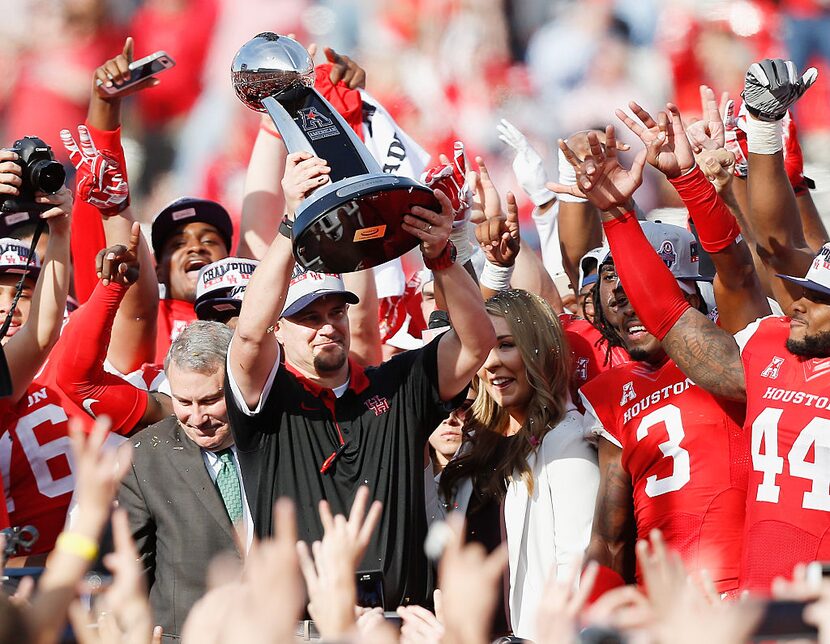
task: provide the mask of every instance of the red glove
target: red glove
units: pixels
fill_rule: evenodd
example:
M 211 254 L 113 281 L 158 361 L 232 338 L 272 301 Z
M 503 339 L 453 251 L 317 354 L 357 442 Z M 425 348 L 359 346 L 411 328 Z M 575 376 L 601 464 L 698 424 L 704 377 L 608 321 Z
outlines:
M 466 223 L 470 216 L 470 208 L 472 201 L 472 192 L 466 178 L 467 170 L 467 163 L 464 148 L 464 144 L 457 140 L 454 144 L 454 154 L 453 161 L 449 164 L 442 164 L 432 167 L 422 174 L 421 181 L 427 186 L 434 189 L 439 189 L 447 195 L 452 205 L 455 215 L 452 228 L 457 229 Z
M 63 143 L 69 154 L 70 159 L 77 170 L 76 183 L 76 191 L 80 198 L 101 210 L 104 215 L 114 214 L 126 208 L 129 204 L 129 188 L 116 155 L 108 150 L 98 150 L 95 145 L 86 126 L 78 125 L 80 149 L 69 130 L 63 129 L 60 134 Z

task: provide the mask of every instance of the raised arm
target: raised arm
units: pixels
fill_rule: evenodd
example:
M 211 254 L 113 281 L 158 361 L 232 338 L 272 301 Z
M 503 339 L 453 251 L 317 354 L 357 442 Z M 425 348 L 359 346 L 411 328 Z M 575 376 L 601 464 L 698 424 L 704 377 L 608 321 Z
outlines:
M 483 363 L 496 340 L 494 331 L 485 310 L 483 300 L 477 285 L 464 268 L 455 262 L 450 263 L 446 261 L 451 253 L 448 241 L 452 226 L 453 210 L 451 202 L 442 191 L 434 190 L 442 209 L 440 213 L 414 206 L 411 213 L 404 216 L 403 229 L 421 240 L 421 249 L 428 267 L 432 266 L 437 288 L 442 289 L 453 329 L 440 337 L 438 349 L 438 377 L 439 393 L 442 400 L 449 401 L 465 388 Z
M 659 124 L 644 108 L 632 102 L 629 106 L 642 123 L 636 122 L 619 109 L 617 115 L 647 146 L 649 163 L 663 173 L 677 191 L 696 226 L 701 245 L 711 257 L 716 270 L 714 286 L 721 327 L 733 333 L 737 332 L 759 317 L 770 315 L 770 310 L 756 273 L 749 249 L 740 237 L 740 228 L 737 221 L 697 164 L 678 109 L 672 104 L 667 105 L 669 112 L 658 115 Z M 720 149 L 724 142 L 723 124 L 712 89 L 703 92 L 706 126 L 696 139 L 697 146 L 708 152 Z
M 596 135 L 588 135 L 592 145 L 589 154 L 582 163 L 562 141 L 560 146 L 577 169 L 579 193 L 587 196 L 603 213 L 603 224 L 620 281 L 639 318 L 650 332 L 661 341 L 666 352 L 695 383 L 717 395 L 736 400 L 745 399 L 744 375 L 739 350 L 734 338 L 688 304 L 672 274 L 650 245 L 636 219 L 631 198 L 641 183 L 646 154 L 656 155 L 667 138 L 668 117 L 664 113 L 659 118 L 661 131 L 647 149 L 638 153 L 630 172 L 621 167 L 617 159 L 615 147 L 609 143 L 615 137 L 613 125 L 606 129 L 608 144 L 603 150 Z
M 813 67 L 799 78 L 792 62 L 780 60 L 765 60 L 751 65 L 746 75 L 743 95 L 747 110 L 748 182 L 749 216 L 756 240 L 758 253 L 762 260 L 771 270 L 770 280 L 776 298 L 786 313 L 794 300 L 800 298 L 800 288 L 774 277 L 774 272 L 802 276 L 811 264 L 814 254 L 806 242 L 796 199 L 785 168 L 783 148 L 783 118 L 789 108 L 813 83 L 817 74 Z
M 234 380 L 247 404 L 252 409 L 256 407 L 269 375 L 280 355 L 279 344 L 273 332 L 283 309 L 295 261 L 292 252 L 292 241 L 280 233 L 274 238 L 247 286 L 239 318 L 229 350 L 229 367 Z M 294 211 L 305 196 L 328 180 L 328 167 L 325 161 L 306 152 L 288 154 L 286 161 L 286 170 L 282 180 L 282 190 L 286 200 L 287 217 L 293 221 Z
M 3 347 L 11 378 L 13 400 L 18 400 L 23 395 L 42 366 L 59 337 L 65 311 L 70 279 L 70 215 L 72 208 L 72 193 L 64 186 L 59 192 L 53 195 L 41 195 L 36 197 L 36 202 L 55 206 L 41 215 L 49 224 L 49 239 L 40 273 L 32 297 L 28 319 Z
M 150 78 L 118 94 L 111 95 L 101 90 L 105 84 L 125 80 L 129 75 L 128 67 L 133 57 L 133 38 L 127 38 L 122 53 L 100 66 L 94 71 L 86 126 L 79 126 L 77 144 L 69 130 L 62 130 L 61 137 L 77 170 L 76 178 L 77 194 L 74 217 L 77 234 L 73 239 L 73 256 L 76 272 L 83 283 L 84 301 L 98 281 L 94 259 L 100 248 L 128 244 L 134 219 L 130 210 L 126 163 L 121 142 L 121 102 L 124 97 L 158 84 L 158 79 Z M 122 373 L 130 373 L 154 358 L 158 307 L 158 283 L 147 241 L 141 239 L 139 245 L 140 273 L 136 282 L 124 298 L 113 326 L 114 341 L 110 346 L 108 357 L 111 364 Z M 103 225 L 103 238 L 99 234 Z
M 134 223 L 128 247 L 120 245 L 105 249 L 98 254 L 97 263 L 102 279 L 90 297 L 72 316 L 61 337 L 62 350 L 60 366 L 57 370 L 56 383 L 69 398 L 93 417 L 106 416 L 110 418 L 113 432 L 128 435 L 171 414 L 172 408 L 169 396 L 141 389 L 120 377 L 105 371 L 104 362 L 111 344 L 113 325 L 121 304 L 138 279 L 139 267 L 137 256 L 140 233 L 139 224 Z

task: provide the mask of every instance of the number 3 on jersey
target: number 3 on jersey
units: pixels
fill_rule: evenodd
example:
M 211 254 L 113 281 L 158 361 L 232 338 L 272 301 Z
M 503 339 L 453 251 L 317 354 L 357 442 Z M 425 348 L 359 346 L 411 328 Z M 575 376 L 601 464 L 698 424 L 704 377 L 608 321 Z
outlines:
M 790 474 L 795 477 L 812 481 L 811 489 L 803 494 L 802 507 L 808 509 L 830 511 L 830 419 L 815 417 L 807 424 L 794 441 L 787 457 Z M 757 489 L 756 500 L 762 502 L 778 503 L 779 499 L 780 487 L 777 483 L 777 476 L 782 474 L 784 469 L 784 458 L 779 455 L 778 430 L 779 423 L 783 409 L 766 408 L 754 421 L 752 427 L 752 463 L 755 470 L 762 473 L 762 480 Z M 814 458 L 812 462 L 806 459 L 813 446 Z
M 672 459 L 672 474 L 666 477 L 658 478 L 655 474 L 646 478 L 645 492 L 650 498 L 679 490 L 690 481 L 690 462 L 689 451 L 679 446 L 685 436 L 680 409 L 676 406 L 669 404 L 643 417 L 636 431 L 636 435 L 638 442 L 644 439 L 648 435 L 649 430 L 660 424 L 664 424 L 668 439 L 657 446 L 665 457 Z

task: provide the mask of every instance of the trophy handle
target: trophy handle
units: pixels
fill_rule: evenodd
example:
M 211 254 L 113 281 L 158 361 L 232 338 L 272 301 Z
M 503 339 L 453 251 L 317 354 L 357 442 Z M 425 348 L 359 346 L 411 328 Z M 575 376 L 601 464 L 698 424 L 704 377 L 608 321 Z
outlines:
M 288 150 L 292 152 L 305 151 L 316 156 L 316 153 L 311 144 L 296 126 L 291 116 L 279 102 L 272 96 L 268 96 L 261 101 L 267 112 L 274 123 Z

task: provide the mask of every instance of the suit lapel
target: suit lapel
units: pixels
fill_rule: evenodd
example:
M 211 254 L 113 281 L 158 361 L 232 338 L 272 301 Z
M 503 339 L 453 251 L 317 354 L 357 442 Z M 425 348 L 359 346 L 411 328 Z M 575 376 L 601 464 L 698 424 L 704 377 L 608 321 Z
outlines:
M 186 436 L 177 423 L 174 433 L 174 444 L 172 448 L 166 451 L 175 471 L 186 485 L 190 487 L 194 494 L 231 540 L 235 543 L 237 535 L 231 523 L 221 497 L 208 472 L 200 449 L 193 441 Z

